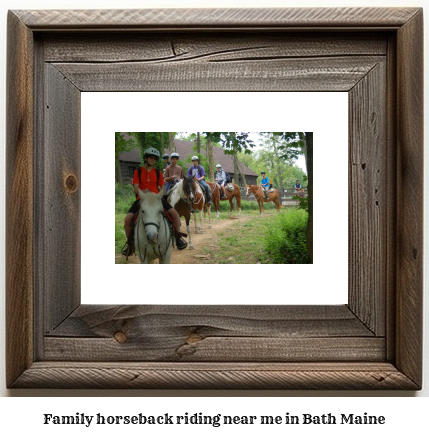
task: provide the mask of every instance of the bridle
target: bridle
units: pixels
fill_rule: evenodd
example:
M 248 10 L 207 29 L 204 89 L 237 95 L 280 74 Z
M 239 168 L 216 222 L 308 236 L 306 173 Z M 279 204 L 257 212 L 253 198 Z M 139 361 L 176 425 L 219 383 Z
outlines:
M 168 233 L 168 229 L 170 226 L 168 223 L 168 219 L 163 211 L 159 211 L 163 219 L 166 238 L 165 250 L 163 254 L 161 254 L 161 245 L 158 241 L 158 254 L 156 251 L 156 247 L 154 243 L 150 243 L 155 254 L 159 259 L 163 260 L 167 252 L 173 237 L 172 235 L 172 231 L 170 231 L 170 237 L 167 237 Z M 157 233 L 159 233 L 160 227 L 160 220 L 158 223 L 150 222 L 145 223 L 143 217 L 144 211 L 140 209 L 139 218 L 141 218 L 137 220 L 137 236 L 139 233 L 139 225 L 141 220 L 145 230 L 147 226 L 153 226 L 157 228 Z M 142 260 L 139 244 L 139 237 L 136 238 L 137 247 L 140 257 L 142 263 L 146 258 L 147 249 L 147 245 L 148 241 L 146 235 L 146 243 L 144 249 L 144 256 Z
M 245 193 L 248 195 L 250 195 L 250 191 L 251 192 L 254 194 L 255 198 L 258 202 L 260 200 L 263 195 L 262 187 L 259 187 L 257 191 L 254 193 L 252 192 L 254 191 L 251 191 L 250 186 L 252 185 L 248 185 L 247 192 L 249 192 L 249 194 Z M 257 199 L 256 195 L 259 191 L 260 188 L 261 192 L 260 195 Z

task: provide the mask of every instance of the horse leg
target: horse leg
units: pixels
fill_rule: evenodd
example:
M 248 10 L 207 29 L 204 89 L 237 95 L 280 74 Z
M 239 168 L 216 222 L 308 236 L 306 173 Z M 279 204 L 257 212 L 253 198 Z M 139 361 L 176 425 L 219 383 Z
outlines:
M 185 217 L 186 222 L 186 226 L 189 240 L 189 248 L 190 250 L 195 249 L 195 248 L 192 241 L 191 234 L 190 217 L 190 212 L 188 217 L 187 215 L 186 219 Z
M 239 194 L 235 197 L 237 202 L 238 212 L 239 217 L 241 214 L 241 196 L 239 191 Z
M 204 233 L 203 230 L 203 213 L 204 205 L 200 212 L 200 232 L 201 234 Z
M 208 228 L 210 229 L 212 228 L 211 221 L 211 206 L 208 206 L 207 212 L 208 214 Z
M 230 204 L 230 210 L 228 214 L 228 217 L 231 217 L 233 208 L 233 197 L 232 197 L 228 199 Z

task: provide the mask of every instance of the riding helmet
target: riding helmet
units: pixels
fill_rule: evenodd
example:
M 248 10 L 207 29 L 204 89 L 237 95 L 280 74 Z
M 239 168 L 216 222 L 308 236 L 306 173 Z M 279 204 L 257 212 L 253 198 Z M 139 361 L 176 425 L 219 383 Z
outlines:
M 157 161 L 160 157 L 160 154 L 158 150 L 152 147 L 150 147 L 144 151 L 143 159 L 144 158 L 148 158 L 146 157 L 152 156 L 156 158 Z
M 162 157 L 162 159 L 168 159 L 169 157 L 169 155 L 168 154 L 164 154 Z
M 222 165 L 218 164 L 217 163 L 216 168 L 221 168 L 221 166 Z
M 198 156 L 192 156 L 191 161 L 197 160 L 198 162 L 199 160 Z
M 174 152 L 171 154 L 171 158 L 175 157 L 178 158 L 180 157 L 178 153 Z
M 266 171 L 263 171 L 262 170 L 261 175 L 266 173 L 264 172 Z

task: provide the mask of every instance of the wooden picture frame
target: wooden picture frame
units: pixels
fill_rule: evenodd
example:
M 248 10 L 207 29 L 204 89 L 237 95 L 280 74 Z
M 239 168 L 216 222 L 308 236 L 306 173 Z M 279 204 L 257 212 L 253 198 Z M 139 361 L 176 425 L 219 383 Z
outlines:
M 422 384 L 423 153 L 423 11 L 418 8 L 299 8 L 295 9 L 10 11 L 8 17 L 7 91 L 6 258 L 7 386 L 11 388 L 311 389 L 386 389 L 419 390 Z M 336 306 L 85 306 L 80 303 L 80 93 L 86 91 L 347 91 L 349 100 L 349 303 Z

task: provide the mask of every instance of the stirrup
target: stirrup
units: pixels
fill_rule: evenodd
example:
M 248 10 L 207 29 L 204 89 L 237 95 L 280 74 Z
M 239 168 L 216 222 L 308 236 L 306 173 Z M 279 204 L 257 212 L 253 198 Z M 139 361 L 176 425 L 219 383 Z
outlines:
M 178 250 L 182 250 L 186 248 L 188 245 L 186 241 L 181 237 L 177 239 L 176 240 L 176 246 Z
M 121 251 L 121 254 L 125 256 L 129 255 L 128 254 L 129 249 L 128 242 L 126 242 Z

